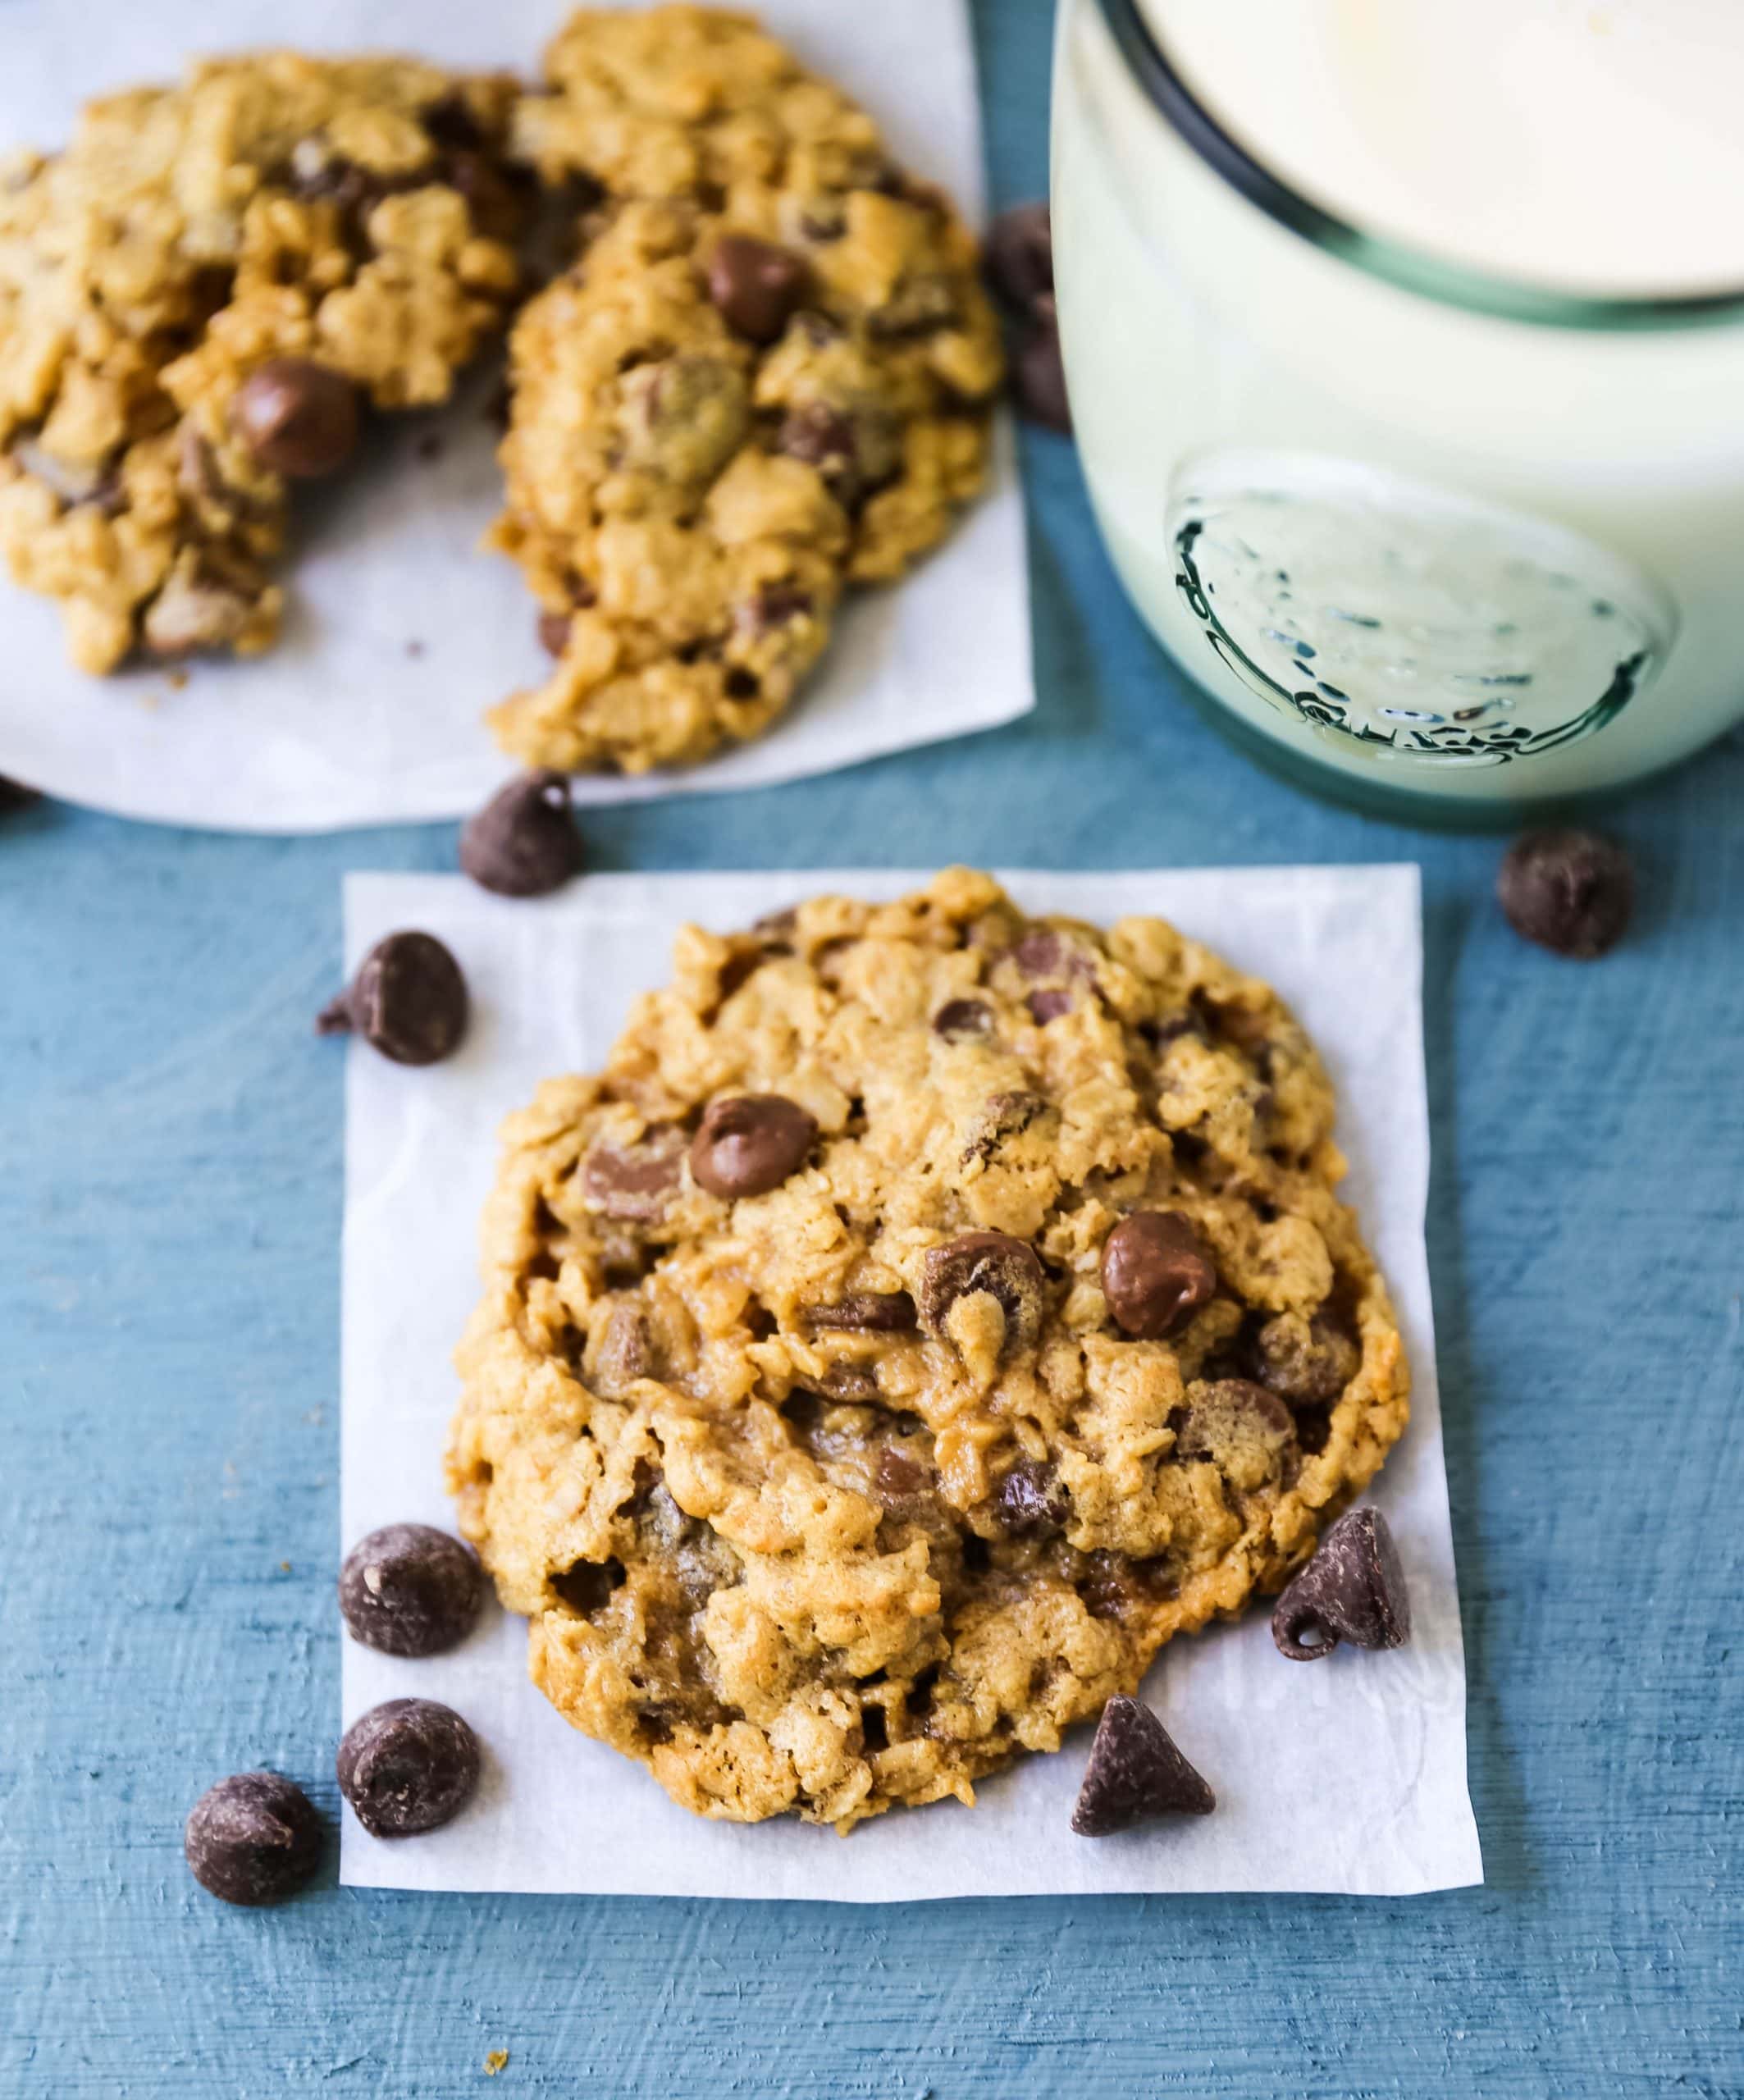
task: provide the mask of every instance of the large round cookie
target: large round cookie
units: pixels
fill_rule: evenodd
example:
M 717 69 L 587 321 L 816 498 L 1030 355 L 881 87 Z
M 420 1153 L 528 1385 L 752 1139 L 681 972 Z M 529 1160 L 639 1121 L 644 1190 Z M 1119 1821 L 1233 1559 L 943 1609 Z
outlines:
M 750 1821 L 789 1810 L 845 1828 L 895 1803 L 972 1797 L 972 1781 L 1135 1688 L 1159 1645 L 1278 1586 L 1311 1550 L 1319 1527 L 1372 1477 L 1407 1422 L 1407 1369 L 1383 1283 L 1335 1188 L 1342 1173 L 1328 1081 L 1313 1049 L 1274 993 L 1155 919 L 1112 928 L 1027 920 L 989 878 L 958 870 L 891 906 L 824 897 L 738 937 L 683 936 L 672 988 L 640 1002 L 603 1075 L 553 1080 L 507 1128 L 505 1159 L 482 1230 L 486 1290 L 458 1358 L 466 1385 L 449 1459 L 462 1518 L 509 1608 L 529 1618 L 533 1678 L 573 1724 L 646 1764 L 674 1799 L 704 1815 Z
M 61 600 L 73 661 L 94 673 L 114 669 L 137 646 L 162 656 L 202 649 L 263 650 L 276 633 L 283 598 L 272 573 L 285 536 L 287 477 L 324 470 L 344 455 L 360 399 L 383 409 L 430 405 L 447 398 L 454 374 L 499 323 L 519 280 L 512 238 L 519 210 L 496 162 L 515 90 L 506 79 L 462 80 L 407 58 L 323 60 L 276 51 L 196 63 L 179 86 L 121 93 L 89 106 L 66 152 L 0 168 L 0 548 L 19 583 Z M 240 393 L 269 364 L 272 393 L 253 399 L 253 433 L 236 411 Z
M 894 167 L 870 117 L 744 16 L 679 5 L 634 12 L 582 11 L 547 54 L 552 93 L 525 100 L 515 116 L 514 147 L 552 191 L 579 185 L 586 203 L 580 258 L 522 314 L 513 338 L 511 427 L 502 451 L 508 500 L 494 542 L 518 560 L 546 613 L 542 628 L 559 657 L 546 685 L 514 697 L 491 717 L 503 746 L 529 765 L 632 771 L 691 760 L 761 732 L 783 710 L 825 645 L 843 587 L 893 581 L 943 536 L 984 477 L 990 404 L 1002 375 L 997 324 L 978 281 L 976 244 L 945 197 Z

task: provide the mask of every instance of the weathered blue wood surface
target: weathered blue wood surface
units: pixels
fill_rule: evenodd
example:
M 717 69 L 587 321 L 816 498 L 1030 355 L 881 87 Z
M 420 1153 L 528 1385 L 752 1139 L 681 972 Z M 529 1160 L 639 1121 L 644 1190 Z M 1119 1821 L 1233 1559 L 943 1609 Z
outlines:
M 1253 772 L 1183 708 L 1103 565 L 1069 450 L 1048 440 L 1029 446 L 1043 708 L 1018 730 L 778 792 L 596 815 L 588 831 L 602 866 L 994 861 L 1096 865 L 1419 858 L 1426 867 L 1436 1180 L 1431 1227 L 1472 1688 L 1472 1778 L 1491 1878 L 1485 1889 L 1408 1902 L 1291 1899 L 983 1902 L 856 1913 L 799 1906 L 404 1898 L 324 1888 L 277 1914 L 226 1912 L 190 1885 L 178 1852 L 181 1817 L 211 1777 L 263 1760 L 310 1780 L 327 1808 L 340 1637 L 330 1596 L 335 1554 L 340 1057 L 309 1039 L 308 1017 L 333 988 L 343 870 L 451 866 L 450 829 L 285 842 L 176 835 L 44 808 L 0 830 L 0 2093 L 75 2100 L 126 2093 L 445 2095 L 481 2089 L 486 2051 L 512 2052 L 499 2089 L 567 2095 L 1091 2096 L 1717 2096 L 1744 2092 L 1740 1860 L 1741 1164 L 1744 1164 L 1744 742 L 1737 738 L 1614 817 L 1646 870 L 1638 935 L 1608 964 L 1581 970 L 1517 944 L 1488 901 L 1495 845 L 1422 837 L 1329 810 Z M 1031 194 L 1043 182 L 1047 10 L 1040 0 L 981 0 L 981 38 L 1001 194 Z

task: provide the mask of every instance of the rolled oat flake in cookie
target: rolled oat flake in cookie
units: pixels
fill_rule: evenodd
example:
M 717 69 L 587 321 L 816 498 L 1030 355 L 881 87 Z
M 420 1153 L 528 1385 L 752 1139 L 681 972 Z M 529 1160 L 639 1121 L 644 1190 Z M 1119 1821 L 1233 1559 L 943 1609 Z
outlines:
M 1178 1749 L 1159 1720 L 1141 1701 L 1125 1695 L 1111 1697 L 1103 1712 L 1071 1824 L 1075 1833 L 1093 1838 L 1115 1834 L 1166 1814 L 1208 1815 L 1217 1806 L 1214 1792 Z
M 1499 899 L 1511 925 L 1520 936 L 1570 959 L 1591 960 L 1604 955 L 1623 937 L 1633 911 L 1634 878 L 1632 863 L 1622 848 L 1593 833 L 1573 829 L 1529 833 L 1515 842 L 1502 861 L 1497 883 Z
M 1310 1660 L 1325 1657 L 1344 1640 L 1368 1649 L 1393 1649 L 1405 1644 L 1410 1634 L 1410 1609 L 1402 1565 L 1386 1520 L 1377 1509 L 1367 1506 L 1349 1511 L 1328 1529 L 1311 1560 L 1285 1589 L 1273 1613 L 1272 1630 L 1276 1646 L 1290 1659 Z M 1312 1628 L 1318 1628 L 1322 1638 L 1306 1645 L 1301 1637 Z
M 496 894 L 523 899 L 555 892 L 581 869 L 582 842 L 572 819 L 569 780 L 559 772 L 541 769 L 510 782 L 465 824 L 461 833 L 459 856 L 462 870 L 480 886 Z
M 390 1838 L 423 1833 L 448 1823 L 464 1807 L 477 1785 L 481 1761 L 477 1742 L 468 1723 L 450 1708 L 434 1701 L 402 1698 L 386 1701 L 361 1715 L 345 1732 L 337 1752 L 336 1771 L 340 1788 L 364 1828 L 376 1837 Z
M 1121 1220 L 1109 1234 L 1102 1256 L 1101 1279 L 1111 1313 L 1122 1331 L 1137 1339 L 1159 1340 L 1175 1331 L 1214 1295 L 1217 1271 L 1189 1221 L 1178 1212 L 1137 1212 Z
M 260 464 L 290 478 L 319 478 L 336 472 L 349 460 L 358 443 L 360 418 L 357 389 L 345 374 L 311 359 L 294 356 L 269 359 L 248 377 L 234 399 L 231 412 L 233 427 Z
M 301 1789 L 280 1774 L 258 1770 L 224 1778 L 202 1796 L 189 1815 L 185 1832 L 185 1851 L 193 1875 L 210 1893 L 231 1904 L 259 1908 L 284 1901 L 307 1883 L 319 1866 L 324 1840 L 320 1815 Z
M 408 1657 L 428 1656 L 451 1649 L 464 1638 L 477 1621 L 483 1592 L 482 1573 L 474 1555 L 454 1536 L 422 1524 L 396 1523 L 377 1529 L 359 1541 L 343 1563 L 337 1586 L 340 1610 L 354 1638 L 382 1652 Z
M 689 1153 L 692 1174 L 703 1189 L 727 1201 L 763 1194 L 779 1186 L 803 1164 L 818 1131 L 815 1118 L 797 1103 L 778 1094 L 737 1097 L 713 1103 L 705 1113 Z
M 349 988 L 317 1017 L 317 1031 L 323 1035 L 354 1031 L 392 1061 L 415 1066 L 436 1063 L 454 1052 L 464 1036 L 469 1010 L 466 982 L 452 953 L 434 936 L 418 931 L 402 931 L 387 936 L 367 954 Z

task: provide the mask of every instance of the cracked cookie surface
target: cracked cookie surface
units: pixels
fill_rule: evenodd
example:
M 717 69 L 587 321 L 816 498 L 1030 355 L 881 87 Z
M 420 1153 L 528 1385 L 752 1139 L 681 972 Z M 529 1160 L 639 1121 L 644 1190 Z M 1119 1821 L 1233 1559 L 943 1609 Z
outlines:
M 126 91 L 90 104 L 64 153 L 20 158 L 0 174 L 0 546 L 18 583 L 61 601 L 72 660 L 95 673 L 112 670 L 137 648 L 166 657 L 208 648 L 252 653 L 271 644 L 283 608 L 273 567 L 284 543 L 288 479 L 331 471 L 348 452 L 362 403 L 388 410 L 445 400 L 455 373 L 498 325 L 519 281 L 511 239 L 519 204 L 497 160 L 515 90 L 506 79 L 457 79 L 414 61 L 386 57 L 325 61 L 280 51 L 197 63 L 178 87 Z
M 1343 1204 L 1331 1090 L 1313 1048 L 1276 995 L 1157 919 L 1126 919 L 1109 929 L 1025 916 L 989 878 L 956 869 L 900 904 L 817 897 L 741 935 L 683 934 L 670 988 L 639 1002 L 602 1075 L 553 1080 L 505 1129 L 503 1166 L 482 1226 L 485 1294 L 458 1355 L 465 1387 L 448 1459 L 461 1518 L 509 1607 L 529 1618 L 532 1675 L 573 1725 L 645 1764 L 675 1801 L 703 1815 L 747 1822 L 790 1811 L 844 1828 L 894 1804 L 973 1798 L 973 1782 L 1135 1688 L 1159 1646 L 1281 1586 L 1405 1427 L 1408 1376 L 1383 1281 Z
M 893 581 L 944 536 L 985 477 L 991 402 L 1003 376 L 997 326 L 978 280 L 978 245 L 946 198 L 894 167 L 870 118 L 743 16 L 680 5 L 637 14 L 582 10 L 546 55 L 551 92 L 518 106 L 512 148 L 552 191 L 578 190 L 584 206 L 580 258 L 523 311 L 513 335 L 511 427 L 502 450 L 508 500 L 493 542 L 518 561 L 546 614 L 541 628 L 559 658 L 546 684 L 509 700 L 490 718 L 502 745 L 528 765 L 632 771 L 692 761 L 762 732 L 783 712 L 824 647 L 844 589 Z

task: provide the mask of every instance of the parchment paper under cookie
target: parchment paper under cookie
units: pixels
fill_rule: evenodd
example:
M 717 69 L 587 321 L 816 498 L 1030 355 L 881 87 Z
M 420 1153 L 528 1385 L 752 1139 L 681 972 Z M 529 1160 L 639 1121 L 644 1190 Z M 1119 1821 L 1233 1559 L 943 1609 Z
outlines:
M 1075 1838 L 1067 1826 L 1090 1732 L 983 1783 L 974 1810 L 950 1803 L 879 1817 L 847 1838 L 787 1819 L 747 1828 L 699 1820 L 672 1804 L 643 1769 L 571 1730 L 526 1678 L 524 1625 L 495 1611 L 454 1655 L 417 1663 L 344 1644 L 344 1718 L 392 1696 L 433 1696 L 465 1712 L 488 1747 L 486 1779 L 474 1805 L 446 1830 L 395 1844 L 371 1839 L 345 1816 L 341 1876 L 359 1885 L 889 1901 L 972 1895 L 1158 1891 L 1309 1890 L 1401 1895 L 1482 1879 L 1465 1768 L 1465 1677 L 1444 1463 L 1423 1222 L 1430 1152 L 1420 1015 L 1421 947 L 1418 870 L 1408 866 L 1006 877 L 1021 904 L 1107 922 L 1129 912 L 1157 912 L 1276 985 L 1317 1040 L 1337 1086 L 1351 1200 L 1390 1280 L 1413 1364 L 1414 1419 L 1372 1495 L 1392 1522 L 1411 1582 L 1414 1638 L 1406 1649 L 1294 1665 L 1275 1652 L 1265 1611 L 1166 1647 L 1144 1691 L 1219 1796 L 1217 1812 L 1100 1842 Z M 686 918 L 726 931 L 815 892 L 893 897 L 925 878 L 889 872 L 595 877 L 542 905 L 504 904 L 451 877 L 352 875 L 345 889 L 347 964 L 390 929 L 422 926 L 451 945 L 472 983 L 477 1019 L 459 1056 L 422 1072 L 314 1043 L 298 1055 L 348 1054 L 341 1546 L 381 1522 L 409 1518 L 452 1527 L 440 1462 L 457 1385 L 449 1356 L 476 1297 L 476 1219 L 495 1172 L 496 1125 L 550 1074 L 598 1068 L 637 993 L 666 982 L 671 935 Z

